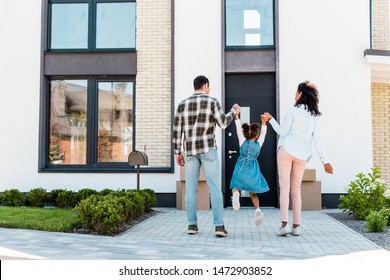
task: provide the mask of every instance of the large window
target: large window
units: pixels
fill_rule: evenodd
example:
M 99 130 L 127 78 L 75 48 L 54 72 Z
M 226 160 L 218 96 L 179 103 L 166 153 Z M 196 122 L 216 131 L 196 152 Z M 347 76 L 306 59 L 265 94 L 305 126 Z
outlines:
M 48 49 L 52 51 L 62 50 L 79 50 L 92 51 L 112 49 L 135 49 L 136 11 L 136 5 L 135 0 L 68 0 L 49 0 L 49 32 Z
M 63 167 L 75 167 L 89 169 L 104 167 L 128 167 L 127 160 L 129 153 L 133 150 L 134 104 L 134 81 L 121 79 L 100 80 L 93 78 L 86 79 L 53 79 L 49 81 L 49 98 L 50 102 L 49 125 L 49 143 L 47 151 L 47 166 L 54 168 Z
M 44 61 L 41 98 L 41 107 L 40 158 L 39 165 L 42 172 L 115 172 L 128 171 L 133 168 L 128 165 L 128 156 L 135 147 L 134 123 L 136 62 L 135 48 L 136 0 L 48 0 L 45 4 L 47 29 L 46 39 L 47 44 L 42 51 Z
M 274 0 L 226 0 L 225 3 L 226 14 L 225 12 L 226 22 L 226 48 L 255 48 L 274 47 Z

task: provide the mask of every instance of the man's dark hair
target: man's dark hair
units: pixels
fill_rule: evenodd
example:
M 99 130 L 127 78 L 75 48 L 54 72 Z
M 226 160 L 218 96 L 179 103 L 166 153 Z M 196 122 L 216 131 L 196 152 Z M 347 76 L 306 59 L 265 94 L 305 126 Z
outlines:
M 193 83 L 195 91 L 196 90 L 202 89 L 201 88 L 202 86 L 206 84 L 209 84 L 209 81 L 207 77 L 200 75 L 201 76 L 197 76 L 194 80 Z

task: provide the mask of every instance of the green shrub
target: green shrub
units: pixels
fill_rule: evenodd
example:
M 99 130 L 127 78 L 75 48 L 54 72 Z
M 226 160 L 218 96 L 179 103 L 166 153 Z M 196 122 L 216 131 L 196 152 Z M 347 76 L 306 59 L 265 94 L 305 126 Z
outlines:
M 94 194 L 98 194 L 98 191 L 88 188 L 85 188 L 78 191 L 78 201 L 84 200 L 85 199 Z
M 390 185 L 386 185 L 386 188 L 388 189 L 386 189 L 384 194 L 385 198 L 385 200 L 386 208 L 390 208 Z
M 379 211 L 373 211 L 369 213 L 366 220 L 367 220 L 367 227 L 369 232 L 382 232 L 386 229 L 387 221 L 388 221 L 386 216 L 382 213 Z
M 66 190 L 64 189 L 53 189 L 50 193 L 50 202 L 53 206 L 57 207 L 58 205 L 58 197 L 61 192 L 66 192 Z
M 387 208 L 380 210 L 379 213 L 384 216 L 387 220 L 387 226 L 390 226 L 390 208 Z
M 0 194 L 0 205 L 3 205 L 4 203 L 5 195 L 2 191 Z
M 136 205 L 135 201 L 131 199 L 127 193 L 122 193 L 122 195 L 117 195 L 118 199 L 118 203 L 119 203 L 122 205 L 123 209 L 123 213 L 124 217 L 123 218 L 126 224 L 127 223 L 128 223 L 135 219 L 140 211 L 141 210 L 137 210 L 138 207 L 140 207 Z
M 109 194 L 113 192 L 116 192 L 111 189 L 106 188 L 104 189 L 103 190 L 99 192 L 99 194 L 104 196 Z
M 354 215 L 356 219 L 360 220 L 364 220 L 369 215 L 370 211 L 378 211 L 384 208 L 388 201 L 384 194 L 387 188 L 385 184 L 380 179 L 380 169 L 376 167 L 371 169 L 373 173 L 368 173 L 368 176 L 362 173 L 359 173 L 356 180 L 351 182 L 350 183 L 347 191 L 349 195 L 341 195 L 339 199 L 343 202 L 338 207 L 343 209 L 343 212 Z
M 121 227 L 144 214 L 145 210 L 151 211 L 151 206 L 156 203 L 156 198 L 153 190 L 124 190 L 112 191 L 112 190 L 106 195 L 94 194 L 83 200 L 82 199 L 75 208 L 76 213 L 82 222 L 83 227 L 88 230 L 102 234 L 111 234 L 118 230 Z
M 145 213 L 145 200 L 144 196 L 141 195 L 141 191 L 135 190 L 130 190 L 125 193 L 126 197 L 126 199 L 128 199 L 133 202 L 135 206 L 133 214 L 133 218 L 137 218 L 141 216 Z
M 63 208 L 73 208 L 77 205 L 78 201 L 78 196 L 76 192 L 66 190 L 58 193 L 57 202 L 58 207 Z
M 49 195 L 44 188 L 36 188 L 35 189 L 31 189 L 31 190 L 27 192 L 26 197 L 26 204 L 33 207 L 44 207 L 47 203 L 49 200 Z
M 145 202 L 145 211 L 147 212 L 149 212 L 153 209 L 151 208 L 157 204 L 157 199 L 155 193 L 155 191 L 151 189 L 144 189 L 139 193 L 144 196 Z
M 75 208 L 75 210 L 81 220 L 84 227 L 100 234 L 112 234 L 118 227 L 122 226 L 125 222 L 125 217 L 123 204 L 121 202 L 121 197 L 113 194 L 110 194 L 105 196 L 97 195 L 93 195 L 86 199 L 81 201 Z
M 128 216 L 128 220 L 139 217 L 145 212 L 145 201 L 144 197 L 139 193 L 142 191 L 136 190 L 116 190 L 118 191 L 113 191 L 108 195 L 111 195 L 122 198 L 120 200 L 126 209 L 126 216 Z
M 4 193 L 4 204 L 7 206 L 17 207 L 22 206 L 24 201 L 22 192 L 16 189 L 9 189 L 11 190 L 6 190 Z

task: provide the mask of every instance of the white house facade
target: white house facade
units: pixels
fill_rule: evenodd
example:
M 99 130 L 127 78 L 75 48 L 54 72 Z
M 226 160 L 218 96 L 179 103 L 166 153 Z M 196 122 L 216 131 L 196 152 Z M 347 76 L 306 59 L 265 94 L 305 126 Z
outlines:
M 307 168 L 316 169 L 317 180 L 321 181 L 322 207 L 337 207 L 339 195 L 346 192 L 344 188 L 360 172 L 367 173 L 375 165 L 381 169 L 383 179 L 390 182 L 390 59 L 389 0 L 139 0 L 22 0 L 2 2 L 0 21 L 0 71 L 2 108 L 1 121 L 0 191 L 13 188 L 26 192 L 34 188 L 79 190 L 83 188 L 104 189 L 136 188 L 137 168 L 128 164 L 128 155 L 134 150 L 146 152 L 149 164 L 141 167 L 140 188 L 152 188 L 157 194 L 159 206 L 176 207 L 176 181 L 180 180 L 180 170 L 175 163 L 171 142 L 173 117 L 178 103 L 193 93 L 192 81 L 198 75 L 205 75 L 210 79 L 211 95 L 219 99 L 226 112 L 235 102 L 243 106 L 242 118 L 247 121 L 258 121 L 259 113 L 270 111 L 280 122 L 293 103 L 297 85 L 306 79 L 318 85 L 326 150 L 335 174 L 326 175 L 315 151 Z M 277 197 L 276 135 L 270 128 L 258 161 L 271 189 L 264 199 L 266 206 L 278 207 Z M 233 124 L 226 130 L 216 129 L 221 166 L 220 179 L 227 207 L 230 203 L 229 184 L 235 157 L 227 151 L 237 150 Z

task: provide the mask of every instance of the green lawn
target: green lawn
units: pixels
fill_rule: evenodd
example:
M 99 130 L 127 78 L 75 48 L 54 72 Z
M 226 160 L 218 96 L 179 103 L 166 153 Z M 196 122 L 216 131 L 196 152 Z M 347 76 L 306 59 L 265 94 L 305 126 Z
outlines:
M 0 227 L 40 230 L 58 232 L 73 232 L 73 229 L 81 224 L 76 215 L 74 209 L 65 209 L 43 208 L 19 207 L 0 207 Z

